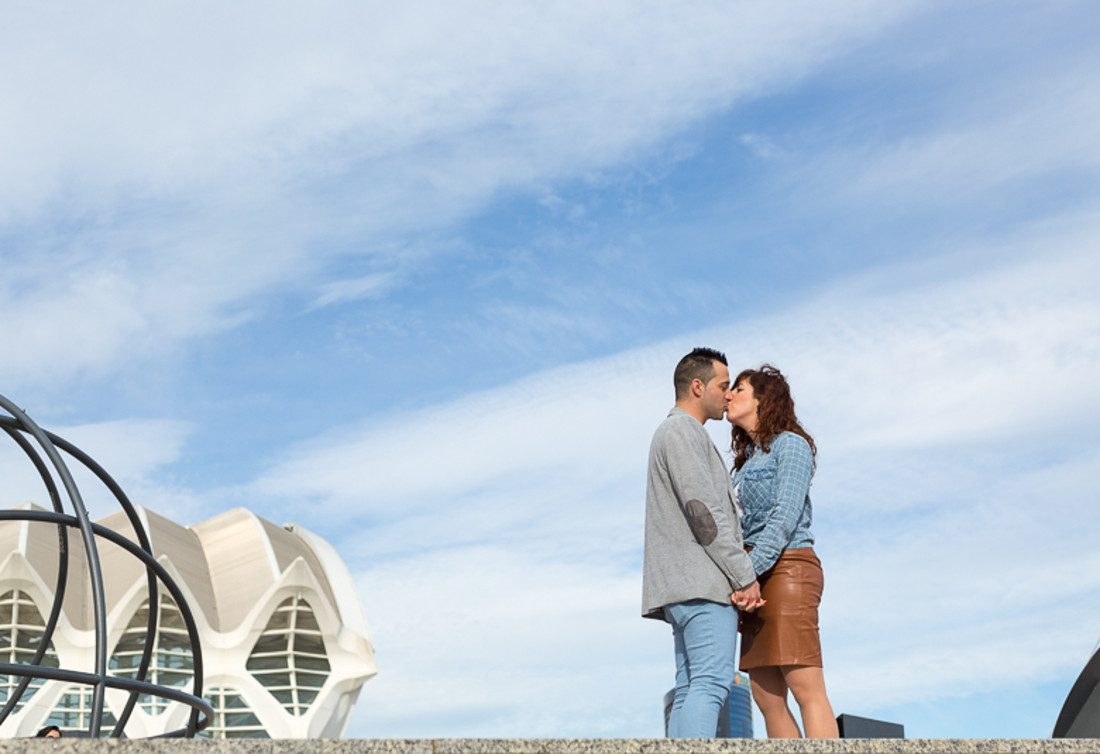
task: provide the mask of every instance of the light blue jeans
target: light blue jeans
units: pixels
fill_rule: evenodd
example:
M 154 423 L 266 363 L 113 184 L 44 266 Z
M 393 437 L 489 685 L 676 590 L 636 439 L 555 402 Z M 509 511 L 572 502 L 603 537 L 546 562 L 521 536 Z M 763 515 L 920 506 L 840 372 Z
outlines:
M 705 600 L 692 600 L 664 607 L 665 616 L 673 628 L 675 646 L 676 678 L 675 694 L 669 722 L 669 738 L 712 738 L 716 736 L 720 709 L 728 697 L 736 675 L 735 653 L 736 649 L 738 614 L 732 604 L 723 605 Z

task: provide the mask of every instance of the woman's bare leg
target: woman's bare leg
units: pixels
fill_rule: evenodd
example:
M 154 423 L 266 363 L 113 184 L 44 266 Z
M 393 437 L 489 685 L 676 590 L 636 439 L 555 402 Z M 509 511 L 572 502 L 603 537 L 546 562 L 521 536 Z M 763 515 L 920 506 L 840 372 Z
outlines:
M 837 738 L 839 734 L 835 716 L 827 696 L 822 668 L 810 666 L 783 666 L 779 668 L 784 685 L 790 688 L 800 709 L 804 729 L 807 738 Z
M 754 700 L 764 716 L 768 738 L 801 738 L 801 732 L 787 704 L 787 685 L 781 668 L 777 666 L 748 669 L 752 684 L 752 692 Z

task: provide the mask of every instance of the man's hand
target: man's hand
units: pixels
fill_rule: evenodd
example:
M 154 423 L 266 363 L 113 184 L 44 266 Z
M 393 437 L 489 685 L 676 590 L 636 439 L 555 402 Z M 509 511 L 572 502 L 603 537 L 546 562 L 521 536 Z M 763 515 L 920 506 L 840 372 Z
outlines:
M 766 601 L 761 598 L 761 593 L 758 580 L 745 587 L 735 591 L 731 595 L 731 602 L 740 610 L 751 612 L 764 605 Z

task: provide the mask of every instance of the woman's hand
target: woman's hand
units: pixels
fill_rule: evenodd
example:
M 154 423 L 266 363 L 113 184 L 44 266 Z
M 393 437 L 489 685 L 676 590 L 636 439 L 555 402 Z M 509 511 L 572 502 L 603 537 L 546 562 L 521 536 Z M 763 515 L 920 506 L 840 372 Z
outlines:
M 740 610 L 751 612 L 766 604 L 766 600 L 762 599 L 758 580 L 739 590 L 735 590 L 730 596 L 732 604 Z

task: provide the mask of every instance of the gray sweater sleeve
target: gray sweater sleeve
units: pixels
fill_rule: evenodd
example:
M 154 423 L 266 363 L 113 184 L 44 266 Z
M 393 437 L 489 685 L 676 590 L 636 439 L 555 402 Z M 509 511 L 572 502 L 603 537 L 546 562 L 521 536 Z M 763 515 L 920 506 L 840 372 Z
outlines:
M 706 553 L 726 577 L 734 589 L 741 589 L 757 579 L 748 555 L 741 545 L 740 527 L 734 516 L 726 477 L 724 487 L 717 487 L 714 471 L 708 463 L 717 452 L 701 424 L 697 430 L 686 422 L 671 424 L 669 440 L 664 446 L 669 475 L 678 500 L 694 536 Z

